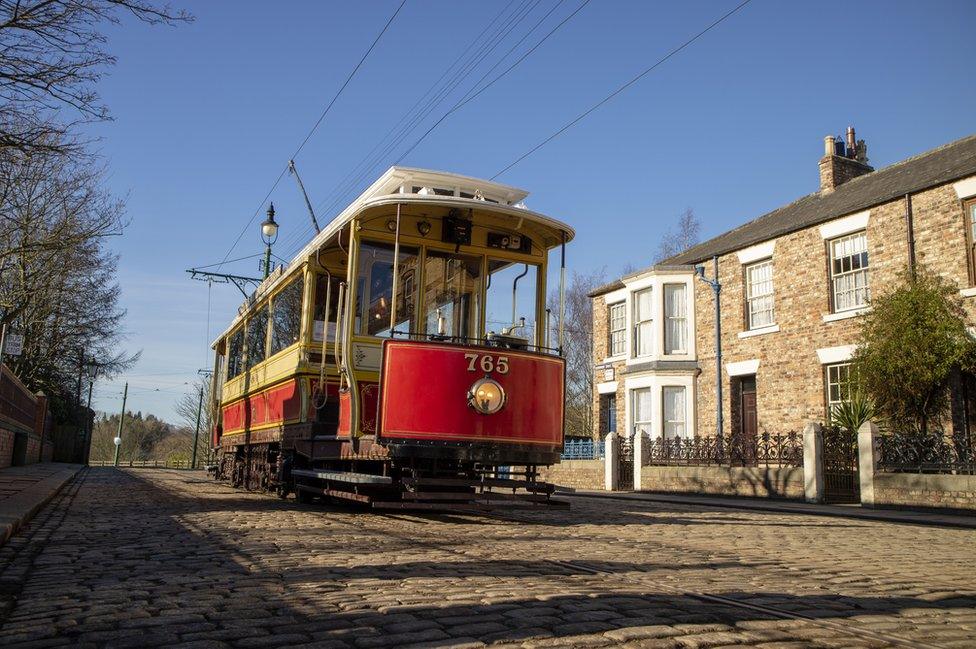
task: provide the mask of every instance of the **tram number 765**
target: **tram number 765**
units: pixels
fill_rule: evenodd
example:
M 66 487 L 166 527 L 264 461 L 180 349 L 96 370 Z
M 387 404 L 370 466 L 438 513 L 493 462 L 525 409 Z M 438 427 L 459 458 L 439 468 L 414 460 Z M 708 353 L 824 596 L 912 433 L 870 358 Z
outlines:
M 503 375 L 509 373 L 509 360 L 507 356 L 500 356 L 496 358 L 490 355 L 481 355 L 473 353 L 465 353 L 465 358 L 468 362 L 467 371 L 474 372 L 481 371 L 487 373 L 494 371 Z

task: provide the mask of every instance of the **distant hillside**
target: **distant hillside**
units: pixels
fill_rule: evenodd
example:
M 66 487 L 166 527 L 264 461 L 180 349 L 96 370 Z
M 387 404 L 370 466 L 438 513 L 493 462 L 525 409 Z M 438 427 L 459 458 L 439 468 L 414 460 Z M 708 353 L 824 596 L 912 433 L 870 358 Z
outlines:
M 150 414 L 134 413 L 128 412 L 125 417 L 120 455 L 122 461 L 136 460 L 187 461 L 191 460 L 194 432 L 192 428 L 170 424 Z M 113 460 L 115 451 L 114 439 L 118 431 L 119 414 L 108 416 L 103 413 L 95 421 L 93 431 L 90 460 L 95 461 Z M 197 444 L 198 462 L 202 463 L 207 455 L 208 437 L 205 426 L 201 425 L 200 437 Z

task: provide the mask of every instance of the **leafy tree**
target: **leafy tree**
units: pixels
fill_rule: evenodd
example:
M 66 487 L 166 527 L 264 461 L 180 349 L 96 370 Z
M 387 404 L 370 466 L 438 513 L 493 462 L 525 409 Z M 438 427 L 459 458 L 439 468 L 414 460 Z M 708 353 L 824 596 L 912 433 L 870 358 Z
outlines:
M 885 421 L 894 428 L 908 428 L 926 433 L 930 424 L 940 424 L 949 403 L 948 386 L 952 374 L 956 369 L 971 370 L 976 368 L 976 342 L 969 333 L 956 287 L 923 267 L 918 267 L 915 272 L 903 271 L 893 290 L 872 300 L 872 310 L 862 317 L 859 340 L 852 364 L 859 382 Z

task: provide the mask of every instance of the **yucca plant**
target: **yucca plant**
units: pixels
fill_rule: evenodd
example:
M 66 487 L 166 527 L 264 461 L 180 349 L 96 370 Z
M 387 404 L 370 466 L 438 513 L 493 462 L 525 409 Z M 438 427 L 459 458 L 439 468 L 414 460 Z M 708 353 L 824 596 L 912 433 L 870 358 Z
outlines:
M 850 393 L 849 399 L 834 406 L 830 414 L 830 425 L 850 432 L 856 433 L 863 424 L 875 417 L 876 410 L 873 402 L 869 397 L 859 390 L 855 390 Z

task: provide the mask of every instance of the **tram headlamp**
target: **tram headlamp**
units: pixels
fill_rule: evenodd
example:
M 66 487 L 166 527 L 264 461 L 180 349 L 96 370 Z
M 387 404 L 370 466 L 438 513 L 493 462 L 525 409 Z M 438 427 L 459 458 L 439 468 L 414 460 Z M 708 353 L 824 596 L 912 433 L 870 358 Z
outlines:
M 485 377 L 475 382 L 468 391 L 468 405 L 481 414 L 495 414 L 505 405 L 506 399 L 506 394 L 501 385 L 491 378 Z

